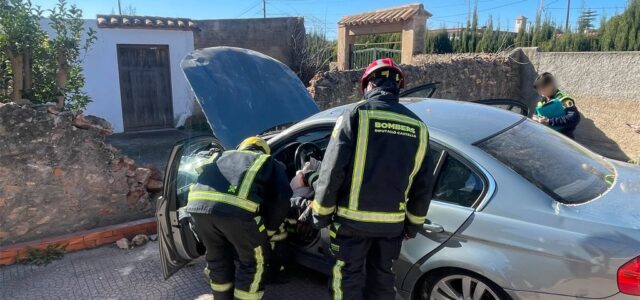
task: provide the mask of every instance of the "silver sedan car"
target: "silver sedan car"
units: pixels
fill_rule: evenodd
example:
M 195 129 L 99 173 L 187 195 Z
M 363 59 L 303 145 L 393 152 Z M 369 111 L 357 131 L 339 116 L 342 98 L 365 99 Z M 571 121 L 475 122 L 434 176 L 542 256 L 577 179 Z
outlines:
M 429 125 L 431 144 L 429 159 L 434 160 L 436 184 L 424 229 L 415 239 L 405 241 L 399 258 L 394 266 L 398 299 L 640 299 L 640 168 L 601 157 L 550 129 L 527 119 L 527 108 L 509 100 L 483 101 L 488 105 L 417 97 L 433 95 L 434 84 L 410 91 L 401 101 Z M 166 172 L 164 197 L 158 203 L 159 236 L 164 273 L 167 278 L 185 264 L 204 253 L 188 215 L 179 210 L 185 205 L 188 186 L 197 180 L 196 167 L 213 152 L 232 146 L 248 132 L 259 133 L 271 128 L 264 136 L 272 147 L 273 156 L 287 166 L 290 177 L 310 157 L 321 158 L 336 120 L 348 106 L 339 107 L 319 112 L 295 75 L 275 60 L 250 51 L 231 48 L 198 50 L 183 60 L 183 69 L 213 130 L 212 136 L 194 138 L 178 143 L 174 149 Z M 321 230 L 290 235 L 288 242 L 294 250 L 295 262 L 327 273 L 334 259 L 329 249 L 328 232 Z M 224 69 L 232 80 L 210 81 Z M 231 58 L 235 71 L 229 72 L 224 62 Z M 295 124 L 284 130 L 277 130 L 282 123 Z M 286 107 L 298 107 L 298 114 Z

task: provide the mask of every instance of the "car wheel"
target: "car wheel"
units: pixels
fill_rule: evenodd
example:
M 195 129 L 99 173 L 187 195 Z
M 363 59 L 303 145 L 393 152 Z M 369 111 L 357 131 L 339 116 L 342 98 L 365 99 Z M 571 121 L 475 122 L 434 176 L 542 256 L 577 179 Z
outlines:
M 461 271 L 452 271 L 454 272 L 439 273 L 429 277 L 425 281 L 422 299 L 429 300 L 509 300 L 510 298 L 500 287 L 484 278 L 474 273 Z

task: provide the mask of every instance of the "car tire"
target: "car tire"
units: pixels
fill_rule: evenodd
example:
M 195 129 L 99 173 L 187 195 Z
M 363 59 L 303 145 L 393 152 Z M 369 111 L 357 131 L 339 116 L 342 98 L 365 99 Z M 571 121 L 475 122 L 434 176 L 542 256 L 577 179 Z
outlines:
M 489 280 L 475 273 L 462 270 L 447 270 L 428 275 L 425 279 L 421 293 L 418 299 L 429 300 L 449 299 L 454 300 L 460 299 L 485 300 L 511 300 L 504 290 Z

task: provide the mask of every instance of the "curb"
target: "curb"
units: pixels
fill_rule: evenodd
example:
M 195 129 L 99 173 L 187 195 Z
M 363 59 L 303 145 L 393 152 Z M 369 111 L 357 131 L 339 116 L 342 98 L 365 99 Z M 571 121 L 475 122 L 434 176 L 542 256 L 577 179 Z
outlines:
M 94 248 L 103 245 L 112 243 L 124 237 L 131 238 L 138 234 L 155 234 L 157 230 L 156 218 L 152 217 L 135 221 L 88 230 L 54 237 L 0 247 L 0 266 L 3 266 L 15 264 L 19 259 L 25 256 L 29 248 L 44 249 L 48 246 L 57 244 L 60 245 L 67 244 L 65 251 L 67 253 Z

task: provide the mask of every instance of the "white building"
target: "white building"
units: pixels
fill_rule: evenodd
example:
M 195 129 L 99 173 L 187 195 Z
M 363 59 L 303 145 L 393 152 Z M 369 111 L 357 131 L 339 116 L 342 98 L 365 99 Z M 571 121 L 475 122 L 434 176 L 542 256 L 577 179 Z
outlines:
M 115 132 L 148 130 L 177 127 L 183 125 L 187 117 L 191 115 L 193 107 L 193 96 L 189 86 L 180 68 L 180 62 L 187 53 L 194 49 L 194 39 L 193 30 L 197 29 L 194 23 L 189 19 L 125 16 L 99 16 L 94 20 L 85 20 L 85 29 L 93 28 L 97 35 L 97 40 L 85 57 L 83 63 L 86 84 L 84 90 L 93 99 L 86 109 L 85 114 L 98 116 L 105 119 L 111 123 Z M 45 18 L 41 23 L 46 32 L 53 32 Z
M 524 16 L 518 16 L 517 18 L 516 16 L 515 31 L 516 33 L 521 31 L 525 31 L 526 30 L 526 26 L 527 18 Z

